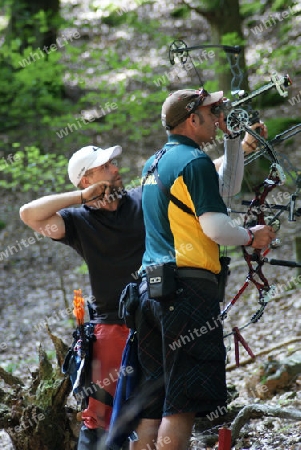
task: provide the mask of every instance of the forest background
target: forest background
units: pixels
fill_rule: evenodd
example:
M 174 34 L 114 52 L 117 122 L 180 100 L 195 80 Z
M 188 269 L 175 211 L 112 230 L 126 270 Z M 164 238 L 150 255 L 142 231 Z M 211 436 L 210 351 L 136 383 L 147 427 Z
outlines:
M 0 282 L 2 297 L 0 304 L 0 367 L 28 385 L 39 363 L 40 342 L 51 364 L 55 365 L 55 352 L 45 326 L 69 345 L 75 324 L 72 311 L 73 290 L 80 288 L 89 297 L 89 285 L 85 265 L 73 251 L 31 231 L 20 222 L 18 210 L 22 204 L 42 195 L 73 189 L 66 174 L 68 160 L 72 153 L 83 146 L 91 144 L 103 147 L 119 144 L 125 149 L 119 166 L 127 187 L 139 184 L 141 170 L 146 159 L 164 144 L 166 136 L 160 122 L 161 105 L 169 92 L 183 87 L 196 88 L 203 84 L 209 91 L 222 89 L 229 98 L 234 98 L 233 89 L 237 83 L 224 52 L 219 47 L 203 48 L 190 52 L 195 68 L 189 58 L 185 67 L 177 57 L 173 66 L 170 61 L 170 45 L 181 40 L 189 46 L 222 45 L 240 46 L 242 50 L 235 62 L 243 76 L 240 87 L 250 92 L 269 82 L 273 73 L 289 74 L 294 84 L 288 88 L 288 97 L 282 98 L 274 88 L 256 98 L 252 104 L 269 127 L 269 136 L 273 137 L 301 121 L 301 6 L 299 1 L 177 0 L 171 3 L 164 0 L 104 1 L 55 0 L 39 1 L 4 0 L 0 7 L 0 188 L 1 195 L 0 213 Z M 283 358 L 300 350 L 300 286 L 298 270 L 265 266 L 266 275 L 276 281 L 279 293 L 260 322 L 247 328 L 244 335 L 256 354 L 285 339 L 293 342 L 272 355 Z M 273 435 L 281 434 L 281 419 L 269 438 L 267 428 L 256 429 L 257 423 L 245 433 L 249 448 L 301 448 L 295 435 L 296 422 L 288 422 L 286 439 L 274 446 Z M 232 206 L 241 204 L 241 199 L 252 199 L 251 188 L 267 176 L 269 164 L 261 158 L 247 168 L 242 192 L 232 202 Z M 295 223 L 284 221 L 280 231 L 282 246 L 275 250 L 275 257 L 296 258 L 296 238 L 301 234 L 298 219 Z M 280 145 L 280 151 L 294 162 L 293 174 L 281 193 L 294 192 L 296 176 L 301 163 L 300 134 Z M 227 298 L 231 298 L 245 280 L 247 269 L 239 249 L 230 249 L 232 261 Z M 257 293 L 255 287 L 243 295 L 242 303 L 228 320 L 226 327 L 241 326 L 256 309 Z M 246 394 L 245 384 L 257 369 L 253 363 L 247 367 L 229 371 L 229 380 L 239 392 L 242 405 L 254 401 L 254 396 Z M 272 397 L 273 404 L 289 404 L 289 399 L 279 400 L 283 392 Z M 295 383 L 291 403 L 300 402 L 300 393 Z M 220 155 L 222 150 L 218 144 L 209 151 L 212 157 Z M 10 390 L 5 377 L 0 386 L 5 394 Z M 233 344 L 229 352 L 229 366 L 234 361 Z M 10 445 L 2 433 L 3 446 Z

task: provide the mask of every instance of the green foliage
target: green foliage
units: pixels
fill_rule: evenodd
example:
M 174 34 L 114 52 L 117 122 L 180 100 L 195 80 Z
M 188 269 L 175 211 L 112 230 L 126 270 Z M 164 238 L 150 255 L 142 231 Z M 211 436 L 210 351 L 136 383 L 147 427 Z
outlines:
M 16 150 L 10 163 L 0 166 L 0 174 L 2 171 L 0 182 L 0 187 L 6 189 L 10 189 L 14 191 L 32 192 L 36 194 L 66 190 L 66 169 L 68 162 L 65 156 L 52 154 L 42 154 L 38 148 L 33 146 L 27 147 L 22 150 Z M 17 143 L 13 144 L 13 149 L 18 149 L 20 145 Z
M 64 67 L 60 63 L 60 52 L 50 52 L 48 55 L 40 49 L 36 50 L 31 47 L 27 48 L 22 55 L 16 50 L 19 42 L 13 41 L 10 45 L 6 44 L 1 47 L 0 56 L 2 67 L 0 74 L 0 94 L 1 98 L 0 109 L 0 118 L 3 129 L 9 129 L 17 126 L 21 123 L 23 124 L 36 122 L 37 120 L 41 121 L 44 115 L 56 113 L 64 109 L 64 103 L 62 102 L 63 80 Z
M 122 24 L 130 22 L 135 18 L 136 18 L 136 14 L 134 12 L 130 12 L 126 14 L 120 14 L 119 10 L 114 10 L 102 18 L 102 22 L 107 25 L 116 27 Z
M 54 350 L 47 350 L 46 353 L 47 357 L 49 361 L 55 361 L 56 359 L 56 351 Z
M 85 262 L 83 263 L 79 266 L 77 267 L 75 271 L 77 274 L 84 275 L 88 274 L 88 268 L 86 263 Z
M 222 36 L 222 39 L 221 44 L 224 45 L 245 45 L 246 41 L 239 36 L 237 32 L 232 32 L 230 33 L 226 33 L 226 34 Z
M 222 49 L 213 49 L 215 54 L 215 58 L 210 58 L 206 61 L 202 62 L 202 72 L 209 68 L 214 71 L 215 74 L 230 73 L 230 63 L 226 54 Z M 244 45 L 245 41 L 241 38 L 239 36 L 237 32 L 230 32 L 232 33 L 227 33 L 222 36 L 221 44 L 230 46 L 237 45 Z M 206 80 L 206 89 L 212 91 L 220 89 L 219 82 L 215 77 L 215 80 Z M 224 89 L 225 95 L 227 91 Z
M 251 19 L 251 16 L 258 14 L 262 14 L 270 8 L 271 12 L 277 12 L 285 10 L 297 4 L 297 2 L 293 0 L 257 0 L 253 1 L 245 0 L 240 1 L 240 12 L 242 17 L 246 18 Z
M 301 73 L 301 67 L 294 63 L 299 60 L 300 56 L 300 48 L 294 44 L 289 44 L 284 47 L 284 49 L 280 47 L 274 50 L 273 55 L 273 59 L 275 63 L 277 69 L 280 73 L 284 74 L 288 72 L 292 77 L 292 74 L 296 74 L 296 75 Z M 286 33 L 289 31 L 287 29 Z
M 3 370 L 5 370 L 9 373 L 13 374 L 14 372 L 19 366 L 18 364 L 11 362 L 12 363 L 8 363 L 7 366 L 2 367 L 5 369 Z
M 66 46 L 62 51 L 53 51 L 48 54 L 42 50 L 34 50 L 34 40 L 21 56 L 19 52 L 20 42 L 17 38 L 0 48 L 0 61 L 2 68 L 0 75 L 0 118 L 4 131 L 23 126 L 30 126 L 36 134 L 41 128 L 48 147 L 63 154 L 89 143 L 99 134 L 105 142 L 107 136 L 112 140 L 112 134 L 131 142 L 138 141 L 151 134 L 161 132 L 160 109 L 163 101 L 177 80 L 169 75 L 173 68 L 168 65 L 168 47 L 174 37 L 158 31 L 160 24 L 152 18 L 151 9 L 156 0 L 135 0 L 129 4 L 121 0 L 112 2 L 106 6 L 98 2 L 91 2 L 91 9 L 101 12 L 101 24 L 109 25 L 109 34 L 115 38 L 110 47 L 102 44 L 102 29 L 93 41 L 84 39 Z M 28 165 L 24 158 L 23 164 L 25 171 L 15 163 L 10 167 L 2 168 L 6 182 L 14 189 L 34 189 L 43 189 L 42 180 L 38 181 L 35 165 Z M 290 44 L 284 50 L 279 46 L 267 59 L 265 47 L 255 64 L 255 71 L 260 70 L 266 75 L 268 66 L 274 66 L 274 59 L 282 68 L 298 58 L 298 47 Z M 222 56 L 222 63 L 217 63 L 218 57 L 200 61 L 194 58 L 198 70 L 214 73 L 231 71 L 223 51 L 215 50 L 216 56 Z M 65 186 L 66 160 L 58 171 L 62 178 L 57 184 L 56 176 L 46 167 L 40 173 L 45 181 L 45 189 L 53 190 L 58 186 Z M 260 14 L 274 3 L 267 0 L 251 2 L 243 0 L 239 8 L 243 14 Z M 259 108 L 285 101 L 272 89 L 254 101 Z M 73 104 L 64 98 L 66 79 L 70 86 L 77 86 L 82 94 Z M 227 45 L 245 45 L 236 33 L 227 33 L 221 43 Z M 187 6 L 175 6 L 172 11 L 173 17 L 184 21 L 190 11 Z M 47 29 L 47 17 L 42 12 L 35 19 L 42 33 Z M 30 134 L 31 143 L 22 153 L 27 154 L 29 148 L 46 148 Z M 209 9 L 220 7 L 220 1 L 202 1 L 200 6 Z M 212 91 L 218 88 L 216 80 L 206 82 L 206 88 Z M 282 21 L 283 36 L 290 31 L 290 21 Z M 161 67 L 155 66 L 152 53 L 161 60 Z M 85 23 L 85 33 L 94 27 L 93 23 Z M 41 151 L 38 164 L 47 165 Z M 166 62 L 166 70 L 163 76 L 162 60 Z M 277 9 L 286 4 L 277 0 Z M 30 174 L 30 181 L 25 182 L 25 173 Z M 134 50 L 128 53 L 129 42 Z M 83 119 L 90 114 L 91 120 Z M 51 164 L 55 165 L 57 161 L 51 160 Z M 180 33 L 179 29 L 175 28 L 175 33 Z
M 255 14 L 259 14 L 263 13 L 266 7 L 266 3 L 259 0 L 255 1 L 245 1 L 245 0 L 240 3 L 240 13 L 242 17 L 249 18 L 253 15 Z
M 252 164 L 253 169 L 249 169 L 249 166 L 246 167 L 244 179 L 242 186 L 242 192 L 250 191 L 251 188 L 257 184 L 258 180 L 265 177 L 269 170 L 270 166 L 270 162 L 264 158 L 260 158 Z M 269 139 L 270 141 L 277 135 L 281 133 L 295 125 L 299 124 L 301 122 L 301 118 L 281 117 L 283 118 L 276 118 L 264 119 L 268 129 Z M 287 171 L 286 173 L 287 177 L 285 185 L 295 187 L 295 180 L 298 174 L 291 168 L 289 168 L 289 172 L 292 174 L 289 176 Z M 284 141 L 284 146 L 290 150 L 292 146 L 293 138 Z M 277 154 L 277 146 L 278 145 L 274 144 L 275 150 Z M 284 161 L 284 169 L 288 166 Z M 279 152 L 280 158 L 281 162 L 281 152 Z M 288 154 L 289 160 L 292 157 Z
M 185 5 L 177 7 L 171 12 L 171 17 L 176 18 L 174 19 L 183 18 L 187 18 L 191 13 L 190 8 L 189 8 Z
M 288 0 L 273 0 L 271 7 L 271 11 L 276 12 L 288 9 L 289 6 L 293 6 L 295 3 L 294 1 Z
M 3 44 L 0 49 L 0 94 L 1 98 L 0 111 L 0 120 L 4 131 L 23 125 L 41 123 L 44 116 L 55 114 L 64 110 L 65 103 L 62 99 L 64 87 L 63 78 L 65 68 L 61 61 L 61 55 L 60 48 L 54 42 L 48 46 L 44 45 L 51 37 L 55 41 L 56 31 L 63 22 L 58 13 L 59 2 L 55 1 L 39 7 L 39 3 L 21 0 L 5 0 L 5 8 L 10 16 L 7 28 L 2 36 Z
M 278 92 L 274 88 L 270 90 L 265 92 L 264 95 L 259 95 L 261 96 L 256 97 L 252 100 L 252 104 L 254 109 L 259 109 L 266 108 L 272 106 L 277 106 L 287 102 L 287 98 L 285 97 L 280 96 Z M 263 85 L 267 84 L 268 83 L 265 79 L 260 85 L 260 86 L 255 87 L 254 90 L 258 88 Z
M 281 117 L 283 118 L 271 118 L 264 121 L 267 125 L 269 133 L 269 136 L 272 138 L 276 136 L 278 134 L 293 126 L 298 124 L 301 122 L 301 118 Z
M 134 141 L 157 130 L 160 125 L 160 111 L 162 103 L 166 96 L 166 90 L 158 90 L 155 83 L 156 79 L 153 75 L 153 69 L 149 63 L 141 63 L 141 61 L 132 61 L 127 57 L 121 59 L 116 50 L 112 49 L 108 49 L 101 52 L 102 64 L 99 75 L 103 78 L 93 90 L 82 96 L 78 104 L 78 110 L 89 110 L 94 111 L 98 120 L 87 125 L 87 129 L 102 133 L 107 132 L 117 127 L 119 132 L 125 133 L 129 140 Z M 96 68 L 90 67 L 90 72 L 89 76 L 95 77 Z M 87 73 L 82 75 L 86 77 L 86 83 L 90 84 Z M 100 56 L 95 59 L 98 61 Z M 128 87 L 130 82 L 131 88 Z
M 154 34 L 158 32 L 158 30 L 160 23 L 155 20 L 150 18 L 141 22 L 138 11 L 145 6 L 153 3 L 153 1 L 145 0 L 137 0 L 130 5 L 125 2 L 121 2 L 115 1 L 109 4 L 105 5 L 101 5 L 102 18 L 102 22 L 112 27 L 118 27 L 122 25 L 125 25 L 129 27 L 134 27 L 138 31 L 142 33 L 152 33 Z M 147 21 L 147 27 L 145 26 Z
M 244 12 L 249 8 L 254 8 L 254 10 L 242 15 L 247 18 L 247 24 L 249 28 L 253 27 L 252 32 L 259 37 L 262 36 L 263 44 L 266 39 L 270 39 L 274 36 L 278 36 L 278 45 L 269 49 L 266 45 L 262 45 L 262 48 L 258 47 L 255 59 L 253 55 L 253 62 L 249 67 L 258 74 L 263 73 L 265 74 L 275 70 L 282 74 L 294 72 L 298 75 L 301 71 L 300 67 L 296 63 L 299 59 L 300 53 L 299 48 L 294 41 L 294 36 L 296 36 L 298 24 L 296 20 L 296 16 L 301 13 L 298 8 L 292 9 L 298 2 L 290 0 L 280 0 L 278 1 L 269 1 L 261 2 L 261 7 L 258 1 L 254 2 L 242 3 L 240 10 Z

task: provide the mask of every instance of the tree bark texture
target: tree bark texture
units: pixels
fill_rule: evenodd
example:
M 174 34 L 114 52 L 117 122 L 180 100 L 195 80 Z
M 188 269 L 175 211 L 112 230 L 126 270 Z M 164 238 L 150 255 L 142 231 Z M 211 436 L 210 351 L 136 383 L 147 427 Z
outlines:
M 25 386 L 21 380 L 0 368 L 0 377 L 10 386 L 7 391 L 0 390 L 0 427 L 8 433 L 16 450 L 74 450 L 76 443 L 76 438 L 74 434 L 72 425 L 65 407 L 66 402 L 71 390 L 71 384 L 68 376 L 64 376 L 61 372 L 62 363 L 68 348 L 63 342 L 48 330 L 56 351 L 57 359 L 57 365 L 54 369 L 41 345 L 39 351 L 39 367 L 32 375 L 30 386 Z

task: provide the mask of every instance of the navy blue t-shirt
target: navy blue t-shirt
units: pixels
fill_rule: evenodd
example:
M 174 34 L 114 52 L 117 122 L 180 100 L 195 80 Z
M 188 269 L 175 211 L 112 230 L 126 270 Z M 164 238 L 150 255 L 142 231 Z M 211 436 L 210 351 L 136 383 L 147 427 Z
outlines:
M 141 187 L 129 190 L 122 198 L 116 211 L 111 211 L 91 208 L 85 205 L 78 208 L 68 208 L 58 211 L 65 223 L 66 231 L 65 237 L 59 241 L 75 249 L 79 255 L 83 257 L 88 267 L 91 287 L 98 316 L 118 311 L 119 298 L 122 290 L 132 280 L 140 266 L 145 246 L 145 235 L 141 202 Z

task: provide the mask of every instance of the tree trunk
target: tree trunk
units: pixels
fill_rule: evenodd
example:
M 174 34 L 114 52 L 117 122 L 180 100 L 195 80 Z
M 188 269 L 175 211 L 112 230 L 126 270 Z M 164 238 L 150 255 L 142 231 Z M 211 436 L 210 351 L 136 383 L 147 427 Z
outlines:
M 8 433 L 16 450 L 74 450 L 76 443 L 75 428 L 69 418 L 65 406 L 72 387 L 69 378 L 61 374 L 62 363 L 68 348 L 60 339 L 53 335 L 48 331 L 56 350 L 57 360 L 57 367 L 53 368 L 41 346 L 39 352 L 39 366 L 36 372 L 32 373 L 31 385 L 25 387 L 22 381 L 0 368 L 0 377 L 11 387 L 10 392 L 0 391 L 0 427 Z
M 242 24 L 242 20 L 239 9 L 239 0 L 224 0 L 222 7 L 216 8 L 208 13 L 206 17 L 211 26 L 212 38 L 212 44 L 221 44 L 223 36 L 228 33 L 236 33 L 240 41 L 243 40 Z M 219 67 L 223 68 L 222 72 L 218 74 L 219 85 L 225 92 L 229 92 L 233 75 L 230 70 L 223 69 L 229 64 L 226 57 L 220 53 L 219 60 Z M 246 66 L 244 50 L 243 46 L 241 52 L 239 55 L 239 67 L 243 74 L 243 77 L 240 89 L 248 90 L 248 80 L 246 72 Z M 234 83 L 233 87 L 235 88 L 238 83 Z M 228 45 L 236 45 L 236 43 L 234 42 Z
M 184 4 L 207 19 L 211 28 L 211 44 L 218 45 L 222 44 L 224 35 L 228 33 L 236 33 L 240 41 L 243 41 L 242 20 L 239 8 L 239 0 L 229 0 L 217 1 L 208 0 L 200 2 L 206 7 L 191 7 L 189 1 L 183 0 Z M 231 89 L 232 75 L 227 57 L 220 52 L 216 52 L 217 66 L 220 70 L 217 71 L 218 83 L 218 88 L 223 90 L 225 95 L 229 95 Z M 246 66 L 244 48 L 242 47 L 238 60 L 240 70 L 243 74 L 243 78 L 240 87 L 240 89 L 248 90 L 248 79 L 246 71 Z M 233 88 L 237 88 L 237 81 L 236 79 L 232 87 Z M 232 42 L 227 45 L 237 45 L 237 42 Z M 237 69 L 234 74 L 238 74 Z

